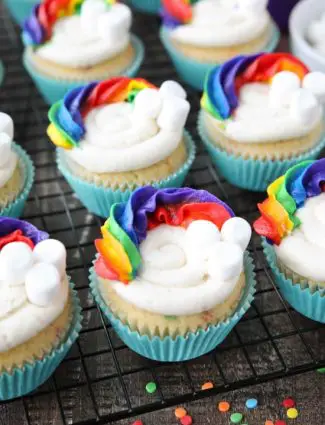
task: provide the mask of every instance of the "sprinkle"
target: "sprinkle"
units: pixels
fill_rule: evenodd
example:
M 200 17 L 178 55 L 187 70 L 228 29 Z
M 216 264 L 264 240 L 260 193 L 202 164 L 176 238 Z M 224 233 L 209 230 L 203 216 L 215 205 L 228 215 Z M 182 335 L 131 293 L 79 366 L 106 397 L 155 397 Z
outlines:
M 230 409 L 230 404 L 226 401 L 222 401 L 220 402 L 219 402 L 218 406 L 218 410 L 221 412 L 228 412 Z
M 291 419 L 295 419 L 297 418 L 299 413 L 298 414 L 298 410 L 295 408 L 289 408 L 287 412 L 287 417 Z
M 141 420 L 137 420 L 131 425 L 143 425 L 143 422 Z
M 186 409 L 182 407 L 177 407 L 179 408 L 176 408 L 174 413 L 175 413 L 176 418 L 180 419 L 186 416 L 187 414 L 187 413 Z
M 192 423 L 193 421 L 191 416 L 190 415 L 186 415 L 180 419 L 180 421 L 181 425 L 192 425 Z
M 246 402 L 246 407 L 249 409 L 253 409 L 257 407 L 258 403 L 257 399 L 253 398 L 249 399 L 247 399 Z
M 208 382 L 204 383 L 201 387 L 202 390 L 205 390 L 212 389 L 214 386 L 212 382 Z
M 296 404 L 295 401 L 291 398 L 290 397 L 283 400 L 282 405 L 287 409 L 295 407 Z
M 154 393 L 156 391 L 157 387 L 155 383 L 156 382 L 150 382 L 146 384 L 146 391 L 150 394 Z
M 321 368 L 316 370 L 318 371 L 316 372 L 323 374 L 325 374 L 325 368 Z
M 239 424 L 242 420 L 243 419 L 243 415 L 240 413 L 233 413 L 230 418 L 230 421 L 235 424 Z
M 274 425 L 286 425 L 286 422 L 282 420 L 277 420 Z
M 273 421 L 269 420 L 266 420 L 265 423 L 265 425 L 274 425 Z

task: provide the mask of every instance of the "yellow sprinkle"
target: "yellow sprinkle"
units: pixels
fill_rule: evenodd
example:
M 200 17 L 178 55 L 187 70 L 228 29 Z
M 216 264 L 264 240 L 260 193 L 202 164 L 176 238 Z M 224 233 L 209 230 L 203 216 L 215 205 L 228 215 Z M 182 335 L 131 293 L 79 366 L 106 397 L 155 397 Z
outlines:
M 299 414 L 297 409 L 295 408 L 290 408 L 287 410 L 287 414 L 288 418 L 292 419 L 296 419 L 298 417 L 298 413 Z

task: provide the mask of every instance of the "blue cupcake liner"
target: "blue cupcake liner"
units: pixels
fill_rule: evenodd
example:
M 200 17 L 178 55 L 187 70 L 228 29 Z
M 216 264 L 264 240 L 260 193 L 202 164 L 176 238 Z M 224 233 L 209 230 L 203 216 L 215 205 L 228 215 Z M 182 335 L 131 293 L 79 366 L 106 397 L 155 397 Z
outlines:
M 219 173 L 229 182 L 235 186 L 252 191 L 265 191 L 270 183 L 283 174 L 291 167 L 302 161 L 309 159 L 316 159 L 325 146 L 325 135 L 315 147 L 300 155 L 284 160 L 271 160 L 247 159 L 228 153 L 221 149 L 210 139 L 205 130 L 202 118 L 202 111 L 200 111 L 197 126 L 198 132 L 202 141 L 209 153 L 211 158 Z
M 201 91 L 203 90 L 206 76 L 218 63 L 215 62 L 211 63 L 203 63 L 186 56 L 174 46 L 170 39 L 169 30 L 163 26 L 160 30 L 160 37 L 161 41 L 169 55 L 181 79 L 194 88 Z M 267 52 L 272 52 L 276 48 L 280 38 L 280 33 L 276 25 L 272 23 L 272 38 L 262 51 Z
M 128 0 L 127 3 L 129 5 L 135 9 L 141 12 L 152 14 L 157 14 L 158 16 L 161 6 L 161 0 Z
M 89 82 L 89 81 L 83 79 L 70 81 L 69 80 L 57 79 L 50 77 L 36 69 L 33 65 L 30 59 L 29 60 L 26 49 L 23 58 L 23 63 L 26 70 L 29 74 L 47 104 L 52 104 L 63 98 L 67 91 L 80 86 Z M 132 45 L 135 50 L 135 57 L 133 62 L 129 67 L 119 74 L 128 77 L 134 77 L 138 72 L 144 58 L 144 46 L 141 40 L 133 34 L 131 40 Z
M 126 202 L 137 187 L 133 188 L 124 187 L 126 189 L 111 189 L 88 182 L 76 176 L 71 172 L 67 163 L 66 162 L 64 152 L 57 148 L 57 164 L 59 169 L 80 200 L 87 209 L 94 214 L 106 218 L 109 216 L 110 209 L 113 204 L 119 202 Z M 195 145 L 189 133 L 185 131 L 185 140 L 188 156 L 187 160 L 180 169 L 165 179 L 160 181 L 150 183 L 152 186 L 160 188 L 175 187 L 181 187 L 194 160 L 196 150 Z
M 72 296 L 72 300 L 73 316 L 69 331 L 64 340 L 58 347 L 53 350 L 41 360 L 35 360 L 32 364 L 27 363 L 22 367 L 15 367 L 10 373 L 6 372 L 0 373 L 0 400 L 7 400 L 22 396 L 34 390 L 42 384 L 52 375 L 67 353 L 77 338 L 81 328 L 81 323 L 82 319 L 80 303 L 77 293 L 74 289 L 74 285 L 70 281 L 70 288 Z
M 132 350 L 143 356 L 156 361 L 171 362 L 190 360 L 210 352 L 224 340 L 238 322 L 248 310 L 254 298 L 256 283 L 253 261 L 246 251 L 244 260 L 244 264 L 246 279 L 246 285 L 239 304 L 234 313 L 224 321 L 215 325 L 211 325 L 205 330 L 201 329 L 196 332 L 190 332 L 185 336 L 179 336 L 172 338 L 168 336 L 162 339 L 157 336 L 152 338 L 146 335 L 141 335 L 136 331 L 132 331 L 128 326 L 124 324 L 117 318 L 113 314 L 103 299 L 98 289 L 98 280 L 93 266 L 90 270 L 90 288 L 93 296 L 103 312 L 111 323 L 115 331 L 124 343 Z
M 325 323 L 325 288 L 311 289 L 305 280 L 295 284 L 292 280 L 287 278 L 279 269 L 277 265 L 276 256 L 274 249 L 263 237 L 262 239 L 262 244 L 264 253 L 268 263 L 270 266 L 280 291 L 285 300 L 297 311 L 308 318 L 318 322 Z
M 30 15 L 33 8 L 39 1 L 40 0 L 4 0 L 5 5 L 9 9 L 10 13 L 16 22 L 20 25 L 22 25 L 25 19 Z
M 13 142 L 12 145 L 13 150 L 17 153 L 19 160 L 19 165 L 23 175 L 24 183 L 20 193 L 14 201 L 10 203 L 4 208 L 0 210 L 0 216 L 5 216 L 9 217 L 18 218 L 21 216 L 27 199 L 31 190 L 34 180 L 34 176 L 35 172 L 34 167 L 32 161 L 29 156 L 20 146 Z

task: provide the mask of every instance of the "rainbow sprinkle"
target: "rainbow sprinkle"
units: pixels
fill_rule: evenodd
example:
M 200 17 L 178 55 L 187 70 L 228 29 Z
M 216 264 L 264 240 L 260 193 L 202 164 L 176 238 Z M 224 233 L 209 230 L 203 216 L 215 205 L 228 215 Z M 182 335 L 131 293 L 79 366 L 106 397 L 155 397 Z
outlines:
M 274 75 L 282 71 L 287 71 L 294 72 L 302 80 L 305 75 L 309 72 L 308 68 L 299 60 L 290 54 L 284 53 L 263 53 L 246 56 L 238 56 L 213 69 L 206 78 L 204 92 L 201 101 L 201 107 L 218 119 L 223 120 L 227 119 L 231 116 L 238 105 L 238 93 L 240 89 L 244 84 L 256 82 L 270 83 Z
M 256 220 L 253 226 L 256 232 L 260 235 L 266 237 L 270 243 L 280 244 L 281 240 L 289 234 L 301 224 L 300 220 L 295 216 L 295 212 L 302 207 L 308 198 L 316 196 L 325 191 L 325 158 L 315 161 L 309 160 L 301 163 L 290 168 L 287 172 L 272 183 L 267 190 L 268 196 L 267 200 L 257 205 L 262 216 Z
M 139 249 L 140 244 L 146 237 L 148 231 L 164 223 L 169 225 L 186 227 L 194 220 L 208 220 L 213 222 L 220 230 L 225 221 L 234 216 L 233 212 L 227 205 L 207 191 L 187 188 L 175 189 L 158 189 L 148 186 L 139 189 L 134 192 L 126 203 L 114 204 L 111 208 L 109 217 L 101 229 L 103 238 L 95 241 L 96 249 L 100 255 L 95 264 L 96 273 L 105 279 L 116 280 L 127 283 L 136 278 L 137 273 L 141 264 L 141 257 Z
M 66 149 L 72 149 L 77 146 L 85 133 L 84 120 L 87 114 L 94 108 L 102 105 L 125 101 L 132 102 L 139 91 L 148 88 L 157 88 L 153 85 L 144 79 L 138 78 L 116 77 L 97 83 L 93 82 L 81 87 L 73 89 L 67 93 L 63 99 L 52 105 L 48 115 L 51 123 L 48 128 L 47 133 L 52 142 L 58 147 Z
M 30 16 L 25 21 L 23 27 L 23 39 L 25 44 L 28 45 L 38 46 L 43 44 L 51 38 L 54 24 L 61 18 L 81 13 L 80 12 L 81 7 L 85 0 L 43 0 L 43 1 L 35 5 Z M 115 2 L 115 0 L 101 0 L 110 8 Z

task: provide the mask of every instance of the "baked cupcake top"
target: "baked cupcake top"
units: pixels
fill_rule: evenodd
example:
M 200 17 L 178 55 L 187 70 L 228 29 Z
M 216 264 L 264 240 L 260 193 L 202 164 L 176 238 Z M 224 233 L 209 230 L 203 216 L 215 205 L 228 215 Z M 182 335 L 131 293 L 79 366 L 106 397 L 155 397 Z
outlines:
M 14 133 L 14 127 L 13 122 L 10 116 L 4 113 L 0 112 L 0 190 L 10 180 L 13 175 L 17 165 L 18 158 L 16 153 L 12 149 L 12 145 Z
M 32 46 L 37 54 L 42 58 L 63 66 L 74 68 L 80 68 L 91 67 L 114 57 L 125 50 L 130 41 L 130 29 L 132 18 L 130 9 L 126 5 L 117 3 L 113 0 L 44 0 L 33 8 L 31 15 L 25 22 L 23 28 L 23 39 L 26 46 Z
M 66 149 L 66 153 L 69 157 L 89 171 L 98 173 L 131 171 L 146 168 L 168 157 L 177 147 L 183 138 L 184 127 L 190 108 L 184 89 L 177 83 L 173 81 L 165 81 L 159 89 L 144 79 L 136 78 L 117 77 L 98 83 L 91 83 L 83 87 L 71 90 L 63 99 L 52 106 L 49 112 L 50 125 L 48 129 L 48 134 L 53 143 L 57 146 Z
M 95 263 L 95 271 L 101 278 L 108 279 L 120 297 L 141 309 L 160 314 L 181 316 L 201 313 L 223 302 L 233 291 L 243 270 L 243 259 L 251 234 L 251 228 L 245 220 L 234 216 L 233 211 L 223 202 L 208 192 L 188 188 L 159 190 L 149 186 L 134 191 L 128 202 L 112 205 L 110 216 L 101 229 L 103 238 L 95 241 L 99 255 Z
M 201 103 L 202 108 L 210 117 L 214 119 L 220 130 L 229 138 L 241 143 L 258 143 L 285 140 L 302 137 L 306 135 L 321 124 L 323 111 L 322 103 L 325 99 L 325 90 L 324 75 L 317 72 L 309 72 L 308 68 L 298 59 L 288 53 L 262 53 L 246 56 L 238 56 L 213 69 L 206 78 L 204 91 Z
M 257 206 L 262 216 L 256 220 L 253 227 L 258 234 L 265 237 L 269 243 L 273 244 L 277 255 L 287 267 L 300 275 L 318 281 L 325 281 L 325 265 L 324 261 L 325 249 L 325 158 L 314 161 L 305 161 L 291 168 L 287 172 L 272 183 L 267 190 L 268 198 Z
M 270 23 L 270 17 L 267 11 L 267 0 L 200 0 L 197 2 L 193 2 L 185 0 L 163 0 L 163 8 L 162 13 L 163 25 L 170 30 L 171 37 L 176 41 L 194 46 L 203 47 L 223 47 L 244 44 L 259 37 L 267 28 Z
M 307 29 L 307 33 L 306 35 L 307 39 L 315 49 L 318 53 L 325 57 L 325 12 L 322 14 L 316 19 L 312 21 Z
M 0 314 L 0 352 L 5 352 L 29 340 L 51 324 L 62 312 L 67 301 L 69 288 L 68 282 L 66 278 L 66 249 L 59 241 L 49 238 L 48 234 L 38 230 L 31 224 L 20 220 L 4 217 L 0 217 L 0 283 L 1 287 Z

